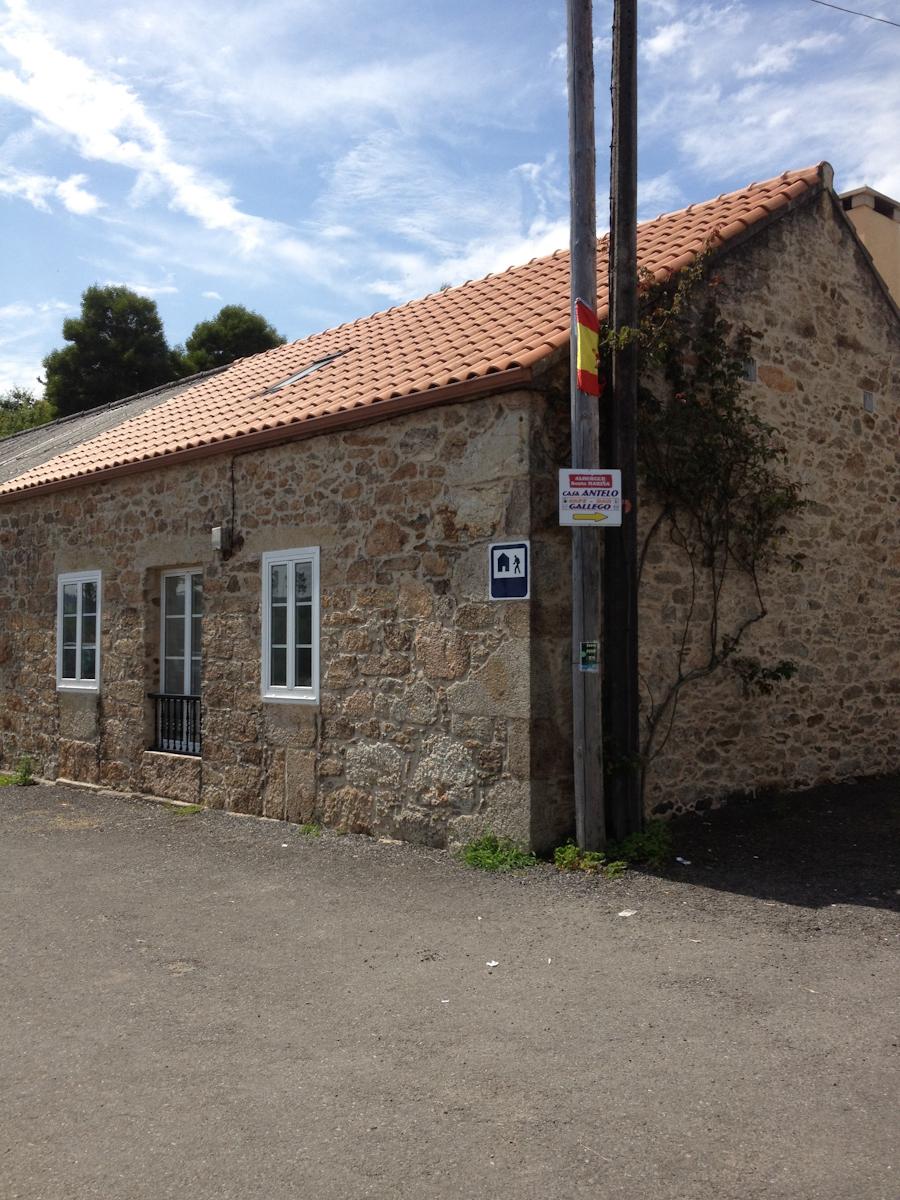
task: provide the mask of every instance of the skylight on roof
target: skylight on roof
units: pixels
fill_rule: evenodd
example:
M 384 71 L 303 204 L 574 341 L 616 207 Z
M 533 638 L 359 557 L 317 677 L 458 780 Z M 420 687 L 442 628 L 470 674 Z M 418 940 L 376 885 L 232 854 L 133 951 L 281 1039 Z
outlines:
M 262 393 L 265 395 L 272 394 L 296 382 L 334 360 L 347 352 L 345 351 L 338 351 L 314 362 L 306 367 L 274 385 L 271 386 Z

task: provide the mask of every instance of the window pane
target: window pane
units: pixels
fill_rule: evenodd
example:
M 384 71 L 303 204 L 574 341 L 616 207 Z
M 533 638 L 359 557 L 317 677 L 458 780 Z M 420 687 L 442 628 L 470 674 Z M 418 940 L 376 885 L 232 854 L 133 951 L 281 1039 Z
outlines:
M 72 680 L 76 678 L 76 656 L 77 652 L 75 647 L 67 647 L 63 649 L 62 658 L 62 678 Z
M 199 656 L 193 656 L 191 664 L 191 683 L 190 690 L 192 695 L 199 695 L 201 686 L 201 664 Z
M 271 568 L 270 576 L 271 596 L 272 602 L 286 602 L 287 598 L 287 564 L 274 564 Z
M 192 654 L 200 655 L 201 647 L 201 618 L 198 616 L 193 616 L 191 625 Z
M 163 691 L 168 694 L 182 695 L 184 691 L 184 664 L 183 659 L 177 659 L 166 658 L 164 665 L 164 684 Z
M 267 604 L 263 613 L 263 662 L 264 688 L 271 688 L 273 698 L 292 697 L 299 700 L 308 698 L 313 686 L 313 659 L 318 651 L 314 641 L 317 637 L 318 611 L 313 611 L 317 587 L 317 551 L 287 550 L 264 554 L 262 578 L 267 597 Z
M 96 583 L 92 581 L 82 583 L 82 613 L 96 614 L 97 609 L 97 590 Z
M 312 653 L 311 649 L 298 648 L 295 653 L 295 687 L 310 687 L 312 683 Z
M 77 617 L 74 615 L 64 615 L 62 623 L 62 629 L 63 643 L 64 647 L 75 647 L 77 639 Z
M 165 611 L 167 616 L 183 615 L 185 610 L 185 576 L 170 576 L 165 579 Z
M 312 563 L 295 563 L 295 600 L 298 601 L 311 599 L 312 593 Z
M 96 646 L 96 615 L 83 615 L 82 620 L 82 641 L 83 645 Z M 66 618 L 63 619 L 65 624 Z
M 179 617 L 165 619 L 165 656 L 170 657 L 184 656 L 184 644 L 185 624 L 183 619 Z
M 287 652 L 285 647 L 273 647 L 271 651 L 270 682 L 273 686 L 286 686 L 287 682 Z
M 84 680 L 94 680 L 96 676 L 96 649 L 92 647 L 83 646 L 81 654 L 81 678 Z
M 78 584 L 63 584 L 63 614 L 75 614 L 77 610 L 77 598 Z
M 192 612 L 194 616 L 202 615 L 203 593 L 202 576 L 198 574 L 191 575 L 192 596 L 191 600 Z
M 287 641 L 287 605 L 274 605 L 271 611 L 271 644 L 274 646 L 285 646 Z
M 308 604 L 298 604 L 296 608 L 295 625 L 295 645 L 300 646 L 310 646 L 312 639 L 312 606 Z

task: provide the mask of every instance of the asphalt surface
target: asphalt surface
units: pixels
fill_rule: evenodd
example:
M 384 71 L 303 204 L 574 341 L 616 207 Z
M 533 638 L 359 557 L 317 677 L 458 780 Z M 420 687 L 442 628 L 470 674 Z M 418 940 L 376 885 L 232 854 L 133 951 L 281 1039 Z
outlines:
M 177 810 L 59 787 L 0 788 L 0 1195 L 5 1200 L 104 1200 L 467 1197 L 753 1200 L 898 1200 L 898 1132 L 897 782 L 885 781 L 871 789 L 834 789 L 801 802 L 678 823 L 676 851 L 689 860 L 660 875 L 632 873 L 617 881 L 561 876 L 547 866 L 515 878 L 468 871 L 442 853 L 329 834 L 314 840 L 281 823 Z

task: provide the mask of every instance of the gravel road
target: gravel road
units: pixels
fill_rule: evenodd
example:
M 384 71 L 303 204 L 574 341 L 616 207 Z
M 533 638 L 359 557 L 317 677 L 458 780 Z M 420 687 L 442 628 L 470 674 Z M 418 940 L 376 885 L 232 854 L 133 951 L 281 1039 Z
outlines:
M 78 789 L 43 786 L 0 790 L 0 1197 L 33 1200 L 247 1200 L 463 1197 L 640 1200 L 896 1200 L 900 1193 L 898 1098 L 898 782 L 883 781 L 746 805 L 674 824 L 680 863 L 660 874 L 630 872 L 619 881 L 562 876 L 546 865 L 521 876 L 495 877 L 467 870 L 443 853 L 330 834 L 310 839 L 286 824 L 209 812 L 191 813 Z

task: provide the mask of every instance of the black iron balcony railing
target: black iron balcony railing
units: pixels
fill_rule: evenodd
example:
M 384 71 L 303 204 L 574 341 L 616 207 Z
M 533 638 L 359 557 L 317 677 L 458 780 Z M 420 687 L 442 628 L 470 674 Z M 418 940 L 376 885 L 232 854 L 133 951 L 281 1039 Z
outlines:
M 201 751 L 201 719 L 200 696 L 150 693 L 155 706 L 154 737 L 154 750 L 180 754 L 199 756 Z

